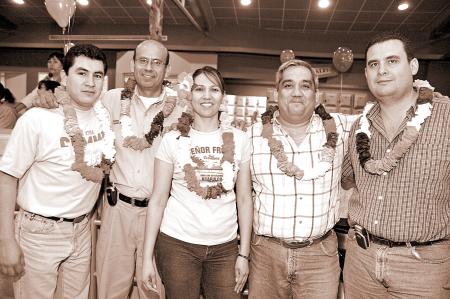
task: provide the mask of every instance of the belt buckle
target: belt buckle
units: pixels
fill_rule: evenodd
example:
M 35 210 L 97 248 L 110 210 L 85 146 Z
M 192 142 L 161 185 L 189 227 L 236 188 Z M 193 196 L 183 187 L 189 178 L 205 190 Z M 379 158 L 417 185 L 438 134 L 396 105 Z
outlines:
M 79 223 L 84 220 L 84 218 L 88 215 L 86 214 L 79 216 L 75 218 L 74 218 L 73 222 L 74 224 Z
M 313 240 L 309 239 L 310 240 L 300 241 L 290 241 L 292 242 L 285 241 L 281 241 L 283 246 L 289 248 L 293 249 L 307 247 L 313 244 Z

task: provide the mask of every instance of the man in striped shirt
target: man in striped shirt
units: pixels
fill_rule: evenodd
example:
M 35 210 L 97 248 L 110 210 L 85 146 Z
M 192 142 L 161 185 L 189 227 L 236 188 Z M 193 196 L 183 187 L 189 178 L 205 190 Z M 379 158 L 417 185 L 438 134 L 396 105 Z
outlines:
M 343 181 L 354 180 L 357 190 L 356 195 L 351 198 L 349 204 L 349 218 L 355 229 L 350 230 L 344 272 L 345 298 L 450 298 L 450 242 L 448 238 L 450 229 L 450 100 L 437 93 L 432 93 L 430 85 L 425 82 L 420 83 L 429 87 L 428 96 L 420 86 L 413 87 L 413 77 L 418 71 L 418 61 L 413 55 L 409 41 L 397 33 L 384 33 L 372 39 L 366 49 L 366 76 L 369 88 L 377 100 L 376 104 L 364 114 L 362 123 L 367 123 L 360 128 L 360 121 L 355 122 L 349 137 L 349 150 L 343 168 Z M 408 142 L 406 151 L 399 155 L 400 145 L 404 146 Z M 361 146 L 364 140 L 363 132 L 370 147 Z M 421 109 L 428 106 L 427 100 L 432 100 L 431 107 Z M 415 129 L 411 124 L 419 125 Z M 430 108 L 431 114 L 425 113 Z M 422 121 L 417 121 L 422 115 Z
M 341 167 L 346 150 L 348 133 L 355 117 L 336 114 L 330 119 L 338 134 L 335 151 L 332 157 L 329 169 L 319 170 L 321 163 L 326 156 L 324 146 L 328 142 L 325 122 L 315 111 L 317 100 L 318 78 L 313 68 L 306 62 L 299 60 L 291 60 L 281 65 L 276 75 L 279 110 L 274 113 L 271 123 L 265 125 L 258 123 L 249 129 L 252 151 L 251 166 L 254 194 L 254 217 L 249 284 L 249 298 L 337 298 L 340 271 L 338 259 L 336 235 L 331 229 L 339 219 L 339 204 Z M 281 151 L 287 157 L 288 171 L 280 162 L 279 153 L 274 153 L 269 146 L 268 138 L 282 143 Z M 307 178 L 307 172 L 316 173 L 315 179 Z M 269 138 L 262 132 L 271 131 Z M 291 170 L 298 174 L 293 176 Z

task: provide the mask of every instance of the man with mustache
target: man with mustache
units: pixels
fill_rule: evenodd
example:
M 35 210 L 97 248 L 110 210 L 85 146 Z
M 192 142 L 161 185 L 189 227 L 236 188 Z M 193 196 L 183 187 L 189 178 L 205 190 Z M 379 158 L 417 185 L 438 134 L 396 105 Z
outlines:
M 160 297 L 143 288 L 141 274 L 144 235 L 147 206 L 153 187 L 153 175 L 154 157 L 161 138 L 161 134 L 157 134 L 152 143 L 143 149 L 137 145 L 143 141 L 145 135 L 150 133 L 153 123 L 158 117 L 158 113 L 165 109 L 176 96 L 173 90 L 163 86 L 163 82 L 169 61 L 169 51 L 160 43 L 153 40 L 148 40 L 140 43 L 136 48 L 130 66 L 133 70 L 136 84 L 127 99 L 122 88 L 108 91 L 102 99 L 112 116 L 113 125 L 117 138 L 116 144 L 118 151 L 116 161 L 111 173 L 111 181 L 117 193 L 117 197 L 111 202 L 104 205 L 101 217 L 102 223 L 100 229 L 97 247 L 97 267 L 98 299 L 119 298 L 126 298 L 133 286 L 133 279 L 135 275 L 140 298 Z M 181 113 L 181 108 L 177 106 L 165 118 L 161 125 L 166 126 L 176 122 Z
M 111 122 L 105 108 L 98 102 L 107 68 L 106 55 L 94 45 L 78 45 L 71 48 L 64 59 L 64 70 L 67 75 L 67 90 L 62 107 L 51 109 L 32 108 L 19 119 L 13 131 L 0 162 L 0 271 L 4 274 L 14 277 L 14 293 L 16 299 L 41 298 L 54 298 L 57 284 L 63 298 L 88 298 L 90 282 L 91 240 L 91 212 L 97 200 L 103 175 L 101 166 L 106 166 L 102 157 L 108 158 L 110 163 L 114 156 L 114 134 L 109 126 Z M 16 200 L 20 209 L 14 220 L 14 211 Z
M 154 157 L 161 139 L 160 131 L 154 129 L 160 125 L 166 127 L 176 122 L 181 113 L 182 109 L 179 105 L 174 105 L 177 96 L 175 91 L 162 85 L 169 61 L 169 52 L 162 44 L 154 40 L 147 40 L 142 42 L 136 47 L 130 66 L 134 73 L 135 84 L 126 84 L 126 88 L 118 88 L 107 91 L 102 97 L 102 101 L 110 113 L 116 138 L 116 161 L 112 168 L 110 178 L 112 186 L 109 190 L 109 201 L 104 203 L 101 218 L 102 222 L 98 236 L 96 263 L 97 291 L 99 299 L 120 298 L 126 298 L 132 292 L 133 284 L 133 278 L 136 277 L 139 298 L 159 298 L 157 294 L 151 293 L 143 287 L 141 276 L 142 272 L 142 259 L 145 224 L 148 201 L 153 189 Z M 57 105 L 51 93 L 48 93 L 35 105 L 49 107 Z M 163 117 L 158 113 L 165 111 Z
M 340 171 L 347 145 L 348 133 L 355 117 L 336 114 L 330 116 L 318 102 L 318 77 L 310 64 L 301 60 L 290 60 L 280 66 L 276 75 L 276 82 L 279 110 L 270 108 L 262 117 L 264 124 L 256 123 L 249 132 L 252 149 L 251 167 L 254 193 L 254 212 L 253 235 L 250 258 L 249 298 L 337 298 L 340 272 L 336 234 L 331 230 L 339 219 Z
M 366 49 L 366 66 L 365 73 L 368 85 L 377 102 L 366 107 L 362 117 L 354 125 L 349 136 L 349 149 L 343 169 L 343 182 L 355 181 L 357 190 L 349 203 L 349 219 L 354 228 L 349 233 L 344 270 L 345 298 L 450 298 L 450 117 L 450 99 L 435 92 L 428 82 L 412 79 L 420 67 L 413 53 L 410 41 L 398 32 L 387 32 L 374 37 L 370 40 Z

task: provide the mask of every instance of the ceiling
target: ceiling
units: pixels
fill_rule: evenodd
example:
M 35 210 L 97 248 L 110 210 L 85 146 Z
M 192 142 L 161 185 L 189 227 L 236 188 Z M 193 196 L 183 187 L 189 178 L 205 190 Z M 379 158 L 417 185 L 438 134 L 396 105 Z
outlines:
M 195 27 L 177 3 L 183 0 L 164 0 L 163 30 L 169 37 L 169 42 L 174 36 L 180 48 L 182 42 L 188 42 L 185 37 L 178 37 L 177 32 L 183 31 L 182 35 L 198 35 L 190 42 L 196 50 L 206 49 L 211 50 L 211 45 L 224 48 L 233 48 L 246 52 L 258 51 L 270 53 L 276 49 L 277 38 L 291 38 L 293 48 L 303 48 L 304 43 L 316 39 L 325 43 L 331 38 L 331 42 L 347 41 L 360 49 L 358 42 L 365 42 L 367 36 L 379 31 L 398 30 L 427 43 L 429 55 L 435 54 L 441 57 L 448 57 L 450 50 L 450 0 L 422 0 L 408 1 L 413 4 L 407 11 L 397 11 L 398 0 L 334 0 L 328 9 L 318 9 L 317 0 L 253 0 L 251 5 L 247 7 L 240 5 L 239 0 L 187 0 L 184 6 L 199 26 Z M 124 28 L 128 28 L 128 34 L 148 34 L 148 21 L 149 7 L 144 0 L 90 0 L 89 6 L 78 5 L 71 24 L 73 34 L 90 34 L 98 32 L 105 34 L 125 33 Z M 50 34 L 58 33 L 60 29 L 47 12 L 43 0 L 25 0 L 26 4 L 18 5 L 9 0 L 2 0 L 0 7 L 0 46 L 18 44 L 21 32 L 31 40 L 30 28 Z M 235 45 L 220 39 L 236 39 Z M 304 51 L 322 51 L 311 46 Z M 263 44 L 257 39 L 266 39 L 270 40 Z M 42 38 L 47 42 L 45 35 L 41 34 Z M 26 44 L 24 36 L 21 43 Z

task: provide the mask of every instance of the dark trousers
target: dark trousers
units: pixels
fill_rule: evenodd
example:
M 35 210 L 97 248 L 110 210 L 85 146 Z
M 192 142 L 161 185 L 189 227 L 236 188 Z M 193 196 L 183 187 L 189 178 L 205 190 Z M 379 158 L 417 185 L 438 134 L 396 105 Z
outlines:
M 235 280 L 235 266 L 238 250 L 238 244 L 236 239 L 229 242 L 217 245 L 209 246 L 187 243 L 160 233 L 156 243 L 156 262 L 159 274 L 164 285 L 167 299 L 176 299 L 180 298 L 187 299 L 199 299 L 201 289 L 205 298 L 240 298 L 240 295 L 234 292 Z

